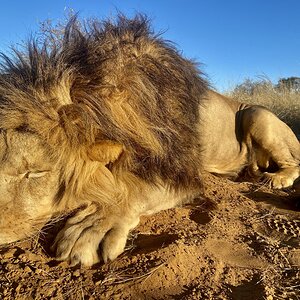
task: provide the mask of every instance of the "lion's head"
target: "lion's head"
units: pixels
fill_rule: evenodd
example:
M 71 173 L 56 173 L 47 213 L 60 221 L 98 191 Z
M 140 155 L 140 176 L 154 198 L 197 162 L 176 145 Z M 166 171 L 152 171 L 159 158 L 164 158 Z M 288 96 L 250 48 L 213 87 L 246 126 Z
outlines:
M 22 127 L 14 129 L 3 129 L 0 133 L 0 201 L 1 214 L 0 223 L 0 244 L 15 241 L 31 234 L 43 225 L 53 214 L 67 211 L 90 202 L 99 201 L 103 206 L 108 201 L 118 201 L 118 190 L 115 186 L 115 180 L 106 165 L 117 160 L 123 151 L 123 147 L 119 144 L 106 140 L 99 141 L 92 145 L 79 147 L 73 151 L 64 147 L 60 149 L 55 148 L 37 133 L 31 131 L 27 128 Z
M 100 142 L 83 150 L 81 154 L 73 156 L 69 162 L 65 159 L 66 164 L 62 163 L 61 153 L 56 150 L 37 134 L 22 128 L 4 130 L 0 131 L 0 206 L 1 210 L 0 227 L 0 244 L 12 242 L 30 235 L 44 225 L 53 214 L 63 212 L 82 205 L 97 198 L 104 204 L 106 193 L 109 200 L 114 190 L 112 176 L 105 166 L 109 163 L 115 161 L 122 152 L 122 147 L 118 144 L 107 141 Z
M 198 118 L 198 108 L 202 95 L 207 91 L 207 84 L 194 63 L 182 57 L 173 46 L 153 33 L 146 18 L 139 15 L 132 20 L 121 16 L 116 21 L 92 22 L 85 26 L 80 26 L 78 20 L 72 19 L 66 27 L 64 38 L 60 42 L 49 47 L 48 40 L 43 43 L 31 41 L 25 52 L 14 51 L 13 58 L 2 54 L 2 68 L 0 76 L 0 128 L 1 132 L 0 193 L 0 208 L 6 212 L 0 218 L 0 243 L 14 240 L 29 234 L 39 220 L 43 221 L 54 212 L 73 208 L 86 202 L 111 203 L 121 201 L 128 193 L 122 184 L 122 178 L 128 173 L 154 185 L 158 179 L 176 188 L 186 186 L 199 185 L 199 173 L 195 165 L 201 166 L 200 149 L 197 130 L 194 125 Z
M 6 243 L 14 241 L 24 237 L 39 228 L 47 218 L 52 215 L 53 200 L 59 197 L 59 169 L 56 161 L 52 159 L 49 147 L 37 135 L 19 130 L 3 130 L 0 134 L 0 161 L 0 206 L 1 210 L 0 227 L 0 243 Z

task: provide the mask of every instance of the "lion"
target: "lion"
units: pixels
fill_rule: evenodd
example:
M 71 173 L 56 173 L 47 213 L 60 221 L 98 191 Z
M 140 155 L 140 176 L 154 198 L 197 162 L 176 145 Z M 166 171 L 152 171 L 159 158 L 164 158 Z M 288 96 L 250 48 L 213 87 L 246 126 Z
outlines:
M 32 235 L 53 217 L 72 212 L 63 228 L 56 237 L 52 248 L 58 260 L 66 260 L 72 265 L 91 266 L 100 260 L 98 248 L 101 244 L 101 259 L 105 262 L 116 259 L 124 250 L 128 233 L 138 225 L 140 216 L 150 214 L 192 201 L 203 193 L 203 175 L 208 172 L 228 176 L 236 176 L 247 167 L 256 178 L 266 178 L 274 188 L 291 187 L 300 175 L 300 145 L 291 129 L 266 108 L 239 103 L 214 92 L 196 63 L 183 57 L 173 45 L 154 33 L 146 16 L 138 15 L 131 20 L 120 14 L 116 21 L 92 21 L 83 27 L 75 17 L 66 26 L 64 37 L 56 43 L 30 41 L 26 51 L 14 51 L 12 58 L 2 54 L 2 67 L 0 77 L 0 182 L 0 205 L 2 212 L 0 222 L 0 244 L 10 243 Z
M 205 171 L 234 178 L 238 177 L 242 170 L 246 167 L 250 174 L 257 178 L 262 178 L 269 182 L 271 187 L 279 189 L 291 187 L 300 176 L 300 145 L 294 133 L 289 127 L 270 111 L 264 107 L 256 105 L 247 105 L 221 95 L 213 91 L 208 91 L 207 95 L 199 109 L 201 117 L 198 127 L 202 149 L 202 166 Z

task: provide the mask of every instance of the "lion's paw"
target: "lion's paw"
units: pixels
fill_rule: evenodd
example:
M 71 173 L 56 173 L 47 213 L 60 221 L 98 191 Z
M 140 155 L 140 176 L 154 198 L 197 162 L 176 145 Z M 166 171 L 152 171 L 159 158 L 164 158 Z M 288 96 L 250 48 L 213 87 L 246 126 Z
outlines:
M 102 257 L 104 262 L 114 259 L 124 251 L 128 234 L 133 227 L 136 227 L 131 224 L 137 225 L 138 222 L 129 223 L 112 214 L 104 216 L 103 212 L 99 211 L 95 205 L 91 205 L 78 213 L 67 221 L 65 227 L 59 232 L 51 249 L 56 250 L 56 260 L 66 260 L 73 266 L 79 264 L 86 266 L 90 266 L 100 261 L 98 253 L 99 253 L 99 244 L 102 243 Z
M 265 179 L 269 182 L 272 188 L 277 189 L 287 188 L 293 186 L 294 182 L 300 175 L 300 169 L 297 167 L 289 167 L 291 168 L 282 169 L 274 173 L 270 173 L 266 172 L 264 174 Z
M 293 185 L 293 181 L 291 178 L 287 178 L 287 177 L 275 174 L 267 173 L 269 174 L 265 174 L 265 176 L 268 180 L 269 181 L 272 188 L 276 189 L 280 189 L 290 187 Z

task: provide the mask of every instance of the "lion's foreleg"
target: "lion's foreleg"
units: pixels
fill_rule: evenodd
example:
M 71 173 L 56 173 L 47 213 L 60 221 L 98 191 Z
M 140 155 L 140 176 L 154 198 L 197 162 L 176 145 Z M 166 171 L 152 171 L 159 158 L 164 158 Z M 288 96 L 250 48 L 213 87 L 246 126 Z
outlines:
M 127 188 L 122 200 L 118 203 L 101 205 L 99 202 L 91 203 L 86 207 L 77 212 L 73 217 L 69 218 L 64 227 L 59 233 L 56 238 L 53 248 L 56 252 L 57 260 L 68 260 L 72 265 L 81 264 L 87 266 L 91 266 L 99 261 L 99 244 L 101 250 L 102 258 L 104 262 L 114 259 L 124 251 L 129 232 L 138 225 L 140 216 L 155 213 L 159 211 L 171 208 L 177 205 L 185 203 L 197 196 L 197 191 L 176 191 L 168 187 L 161 185 L 153 185 L 142 182 L 136 182 L 135 189 L 130 183 Z

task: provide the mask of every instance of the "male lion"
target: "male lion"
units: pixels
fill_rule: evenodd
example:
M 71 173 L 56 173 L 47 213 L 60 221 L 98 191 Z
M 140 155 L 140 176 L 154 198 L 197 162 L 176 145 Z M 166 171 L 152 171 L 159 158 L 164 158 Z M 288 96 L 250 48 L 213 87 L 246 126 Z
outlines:
M 9 243 L 31 235 L 52 216 L 77 209 L 57 236 L 53 247 L 59 260 L 67 260 L 72 264 L 91 265 L 98 261 L 97 250 L 101 241 L 102 257 L 105 262 L 116 258 L 124 249 L 128 232 L 137 225 L 142 214 L 149 214 L 187 202 L 201 194 L 201 174 L 208 171 L 219 174 L 236 175 L 245 167 L 249 167 L 253 174 L 266 177 L 274 188 L 289 187 L 300 175 L 300 146 L 293 132 L 271 112 L 262 107 L 245 105 L 226 98 L 210 90 L 206 81 L 194 63 L 182 57 L 172 45 L 152 33 L 146 17 L 139 15 L 132 20 L 119 15 L 117 21 L 91 22 L 89 26 L 81 26 L 73 18 L 66 28 L 64 37 L 60 42 L 49 47 L 47 41 L 42 45 L 31 41 L 25 54 L 16 51 L 13 59 L 3 55 L 2 71 L 0 77 L 0 167 L 0 205 L 2 212 L 0 222 L 0 244 Z M 275 173 L 268 172 L 268 167 L 275 167 Z

